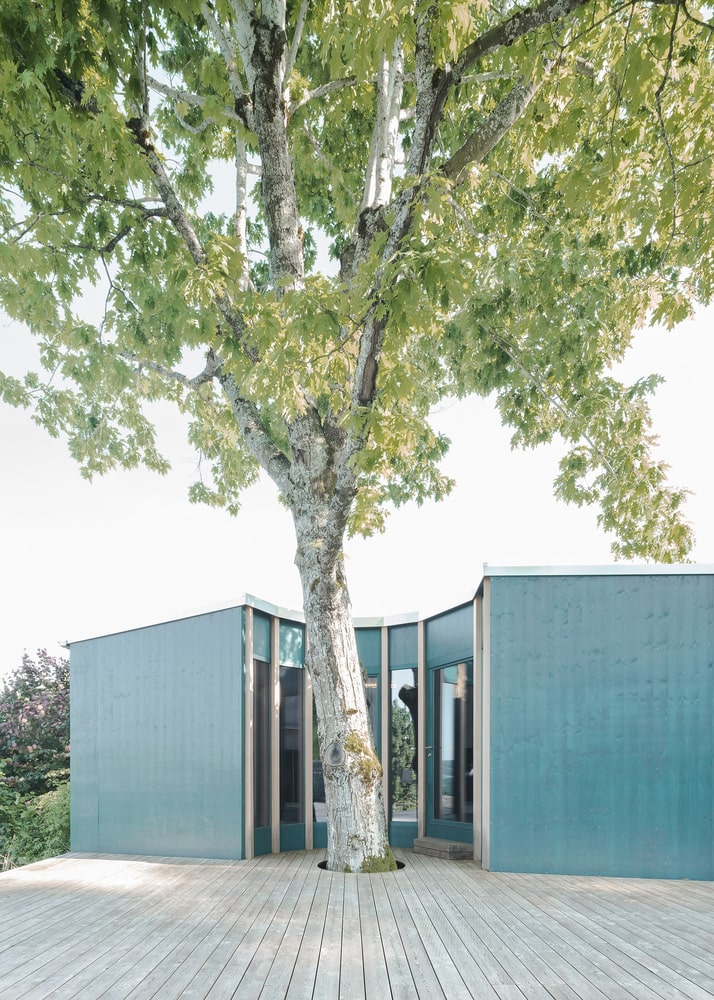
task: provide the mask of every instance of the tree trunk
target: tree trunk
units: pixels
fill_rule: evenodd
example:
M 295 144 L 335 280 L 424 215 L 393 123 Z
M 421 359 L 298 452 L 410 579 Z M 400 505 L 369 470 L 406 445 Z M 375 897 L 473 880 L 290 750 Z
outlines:
M 308 661 L 313 683 L 321 758 L 324 772 L 328 834 L 327 868 L 331 870 L 361 872 L 394 870 L 396 865 L 389 843 L 382 793 L 382 768 L 375 751 L 367 709 L 362 668 L 359 662 L 349 596 L 344 576 L 342 551 L 326 567 L 314 518 L 294 515 L 298 542 L 297 562 L 302 582 L 308 646 Z

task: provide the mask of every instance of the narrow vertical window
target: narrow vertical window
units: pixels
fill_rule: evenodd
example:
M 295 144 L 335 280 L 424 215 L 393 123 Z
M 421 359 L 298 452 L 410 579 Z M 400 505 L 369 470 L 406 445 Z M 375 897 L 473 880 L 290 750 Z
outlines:
M 304 747 L 303 731 L 304 669 L 281 665 L 280 675 L 280 822 L 284 824 L 304 823 Z
M 417 730 L 418 682 L 416 669 L 390 670 L 390 721 L 391 743 L 390 780 L 391 817 L 392 822 L 417 822 Z
M 325 791 L 323 769 L 320 754 L 316 705 L 313 699 L 313 731 L 312 735 L 313 753 L 312 771 L 313 791 L 313 821 L 317 823 L 326 823 L 326 810 Z
M 254 829 L 269 827 L 271 823 L 271 679 L 270 664 L 262 660 L 254 659 L 254 708 L 253 713 L 254 735 Z
M 440 669 L 435 672 L 434 706 L 435 722 L 435 795 L 434 810 L 436 819 L 458 822 L 473 822 L 473 665 L 471 661 Z

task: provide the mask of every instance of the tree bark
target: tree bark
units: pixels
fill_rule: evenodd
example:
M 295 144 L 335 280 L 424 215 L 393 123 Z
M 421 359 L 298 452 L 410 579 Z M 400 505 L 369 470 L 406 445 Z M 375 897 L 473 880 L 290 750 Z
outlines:
M 362 667 L 359 662 L 350 601 L 344 573 L 342 550 L 326 559 L 321 526 L 327 526 L 327 503 L 315 504 L 314 496 L 302 510 L 292 510 L 298 544 L 296 560 L 302 583 L 307 635 L 309 668 L 311 672 L 317 717 L 319 743 L 324 775 L 328 832 L 327 866 L 329 870 L 360 872 L 392 870 L 397 866 L 388 841 L 387 825 L 381 789 L 382 767 L 376 754 L 368 715 Z

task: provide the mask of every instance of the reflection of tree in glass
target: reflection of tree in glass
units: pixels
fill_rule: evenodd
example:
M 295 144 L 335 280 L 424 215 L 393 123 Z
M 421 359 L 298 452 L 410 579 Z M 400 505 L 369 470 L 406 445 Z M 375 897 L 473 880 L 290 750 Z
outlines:
M 392 806 L 394 811 L 402 811 L 416 808 L 417 794 L 417 787 L 412 768 L 415 745 L 414 727 L 409 710 L 393 700 L 391 721 L 392 727 L 392 754 L 391 758 L 392 780 Z M 403 771 L 407 772 L 413 777 L 409 783 L 403 781 Z

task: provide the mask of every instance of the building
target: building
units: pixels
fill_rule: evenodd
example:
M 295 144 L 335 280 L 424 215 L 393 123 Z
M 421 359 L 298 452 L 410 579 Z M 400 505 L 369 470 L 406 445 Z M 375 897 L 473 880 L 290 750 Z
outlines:
M 472 601 L 432 616 L 355 621 L 376 745 L 384 766 L 384 794 L 394 846 L 411 846 L 418 835 L 468 843 L 487 870 L 714 879 L 714 567 L 487 568 Z M 236 858 L 326 844 L 324 801 L 301 616 L 247 596 L 240 606 L 71 644 L 71 777 L 72 847 L 74 851 Z

